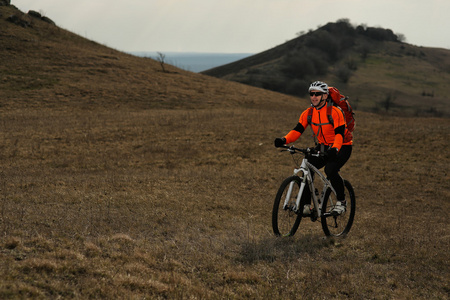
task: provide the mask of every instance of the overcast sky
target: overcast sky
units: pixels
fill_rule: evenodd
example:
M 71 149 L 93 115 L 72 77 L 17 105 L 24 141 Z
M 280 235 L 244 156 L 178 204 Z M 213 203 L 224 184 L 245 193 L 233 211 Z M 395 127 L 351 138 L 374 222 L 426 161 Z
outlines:
M 233 53 L 258 53 L 281 44 L 296 37 L 298 32 L 307 31 L 343 18 L 349 19 L 352 24 L 388 28 L 395 33 L 405 35 L 407 43 L 419 46 L 445 48 L 450 49 L 450 19 L 447 15 L 450 11 L 450 0 L 261 0 L 94 0 L 11 0 L 11 3 L 25 13 L 31 10 L 37 11 L 53 20 L 58 26 L 92 40 L 121 51 L 200 52 Z

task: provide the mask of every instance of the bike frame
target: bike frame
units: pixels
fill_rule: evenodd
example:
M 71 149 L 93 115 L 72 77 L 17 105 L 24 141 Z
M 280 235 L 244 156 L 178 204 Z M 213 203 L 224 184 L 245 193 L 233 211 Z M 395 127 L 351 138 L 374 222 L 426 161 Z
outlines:
M 335 193 L 336 193 L 330 182 L 326 178 L 318 169 L 308 162 L 306 156 L 302 161 L 300 168 L 294 168 L 294 175 L 298 175 L 301 171 L 303 174 L 303 179 L 300 185 L 300 188 L 296 199 L 296 203 L 293 210 L 296 214 L 300 208 L 300 201 L 305 188 L 306 184 L 308 184 L 313 201 L 315 207 L 317 212 L 317 217 L 321 218 L 322 210 L 323 198 L 327 189 L 329 188 Z M 316 173 L 320 177 L 324 184 L 323 190 L 320 198 L 316 195 L 315 190 L 312 173 Z M 294 182 L 291 182 L 288 190 L 286 194 L 286 197 L 283 208 L 286 208 L 290 199 L 294 185 Z

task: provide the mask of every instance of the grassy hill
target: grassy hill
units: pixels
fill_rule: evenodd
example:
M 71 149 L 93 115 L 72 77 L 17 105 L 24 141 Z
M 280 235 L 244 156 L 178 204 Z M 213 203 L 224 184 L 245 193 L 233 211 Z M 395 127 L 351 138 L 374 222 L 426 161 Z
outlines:
M 310 80 L 323 80 L 339 88 L 348 94 L 357 108 L 364 111 L 414 116 L 450 116 L 450 50 L 442 49 L 419 47 L 404 43 L 389 29 L 353 26 L 345 19 L 334 23 L 329 23 L 314 31 L 309 32 L 274 48 L 236 62 L 205 71 L 203 74 L 247 84 L 301 97 L 305 96 Z
M 449 293 L 449 243 L 448 226 L 450 190 L 448 139 L 450 118 L 403 118 L 357 111 L 358 122 L 353 155 L 341 172 L 354 186 L 357 196 L 356 220 L 346 239 L 324 239 L 320 224 L 303 220 L 295 237 L 287 239 L 275 238 L 271 231 L 271 210 L 274 197 L 280 183 L 293 169 L 291 158 L 273 148 L 273 140 L 294 127 L 301 111 L 309 105 L 307 100 L 168 67 L 165 73 L 156 61 L 132 56 L 85 39 L 9 6 L 0 7 L 0 269 L 0 298 L 65 298 L 178 299 L 191 298 L 214 299 L 358 298 L 365 299 L 446 299 Z M 296 145 L 312 145 L 312 138 L 306 133 Z M 13 15 L 24 22 L 13 23 L 7 20 Z
M 159 63 L 150 59 L 140 59 L 103 46 L 33 17 L 28 14 L 19 13 L 14 7 L 2 7 L 2 26 L 0 30 L 2 41 L 0 47 L 2 62 L 0 67 L 1 87 L 0 94 L 4 107 L 15 107 L 31 105 L 43 105 L 48 107 L 65 103 L 69 106 L 81 108 L 105 106 L 129 105 L 140 108 L 189 107 L 194 108 L 220 106 L 229 106 L 239 98 L 240 104 L 244 105 L 248 87 L 241 86 L 236 90 L 229 88 L 229 84 L 221 80 L 214 80 L 167 66 L 164 73 Z M 266 92 L 261 89 L 257 102 L 262 103 L 266 101 Z M 19 25 L 6 21 L 11 16 L 16 16 L 20 21 Z M 194 93 L 199 97 L 190 97 Z

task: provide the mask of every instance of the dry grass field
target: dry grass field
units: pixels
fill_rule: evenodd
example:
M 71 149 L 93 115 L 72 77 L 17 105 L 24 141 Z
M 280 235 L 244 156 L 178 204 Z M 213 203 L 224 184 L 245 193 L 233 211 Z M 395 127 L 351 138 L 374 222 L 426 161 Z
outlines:
M 271 212 L 274 196 L 282 180 L 293 172 L 291 157 L 273 148 L 273 140 L 294 127 L 300 112 L 308 105 L 307 101 L 172 68 L 165 74 L 155 61 L 130 56 L 85 40 L 44 24 L 36 23 L 32 29 L 24 29 L 3 20 L 7 14 L 3 12 L 0 29 L 2 63 L 0 71 L 0 298 L 71 299 L 103 298 L 142 299 L 449 299 L 449 261 L 450 157 L 449 144 L 450 118 L 402 118 L 358 112 L 354 153 L 341 174 L 353 183 L 357 197 L 357 210 L 354 224 L 346 239 L 325 239 L 319 223 L 303 220 L 296 235 L 289 239 L 276 238 L 271 231 Z M 312 145 L 312 138 L 306 135 L 295 145 Z
M 290 158 L 272 147 L 272 138 L 283 133 L 282 128 L 289 128 L 295 115 L 294 106 L 275 106 L 271 109 L 241 108 L 191 110 L 105 110 L 61 112 L 53 109 L 23 110 L 2 113 L 1 134 L 1 241 L 0 298 L 32 297 L 95 298 L 283 298 L 444 299 L 448 296 L 449 227 L 447 223 L 449 207 L 449 152 L 445 150 L 450 120 L 388 118 L 360 113 L 354 154 L 342 173 L 354 184 L 357 195 L 357 214 L 353 228 L 346 239 L 324 239 L 320 224 L 304 220 L 295 238 L 281 239 L 273 237 L 270 224 L 272 202 L 279 184 L 292 170 Z M 304 137 L 302 144 L 308 145 L 310 138 Z

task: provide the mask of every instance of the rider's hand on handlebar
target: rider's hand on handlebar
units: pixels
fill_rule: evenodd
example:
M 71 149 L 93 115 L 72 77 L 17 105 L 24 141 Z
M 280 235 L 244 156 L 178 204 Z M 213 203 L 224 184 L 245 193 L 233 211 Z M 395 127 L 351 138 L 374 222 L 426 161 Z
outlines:
M 275 148 L 276 147 L 280 147 L 286 144 L 286 140 L 283 136 L 283 138 L 276 138 L 274 141 Z

